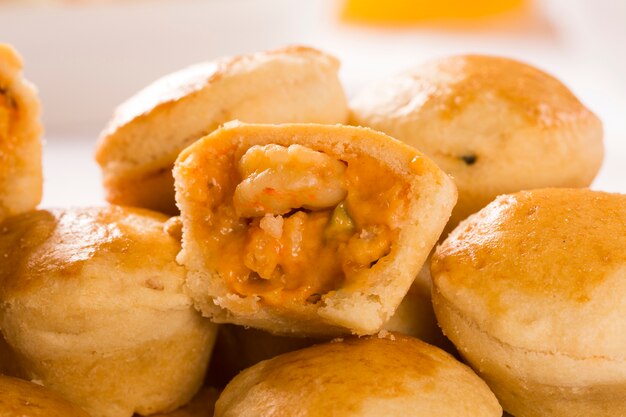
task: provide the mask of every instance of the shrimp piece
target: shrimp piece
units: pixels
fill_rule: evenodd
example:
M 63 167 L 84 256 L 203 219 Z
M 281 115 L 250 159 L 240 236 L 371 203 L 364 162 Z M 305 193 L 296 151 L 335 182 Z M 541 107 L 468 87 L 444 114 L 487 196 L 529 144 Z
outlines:
M 234 206 L 238 215 L 245 217 L 256 217 L 268 214 L 277 215 L 284 214 L 293 209 L 303 208 L 316 210 L 335 206 L 343 200 L 347 193 L 345 182 L 345 164 L 323 153 L 297 144 L 286 147 L 273 144 L 263 146 L 257 145 L 250 148 L 239 161 L 238 169 L 243 180 L 236 187 L 233 199 Z

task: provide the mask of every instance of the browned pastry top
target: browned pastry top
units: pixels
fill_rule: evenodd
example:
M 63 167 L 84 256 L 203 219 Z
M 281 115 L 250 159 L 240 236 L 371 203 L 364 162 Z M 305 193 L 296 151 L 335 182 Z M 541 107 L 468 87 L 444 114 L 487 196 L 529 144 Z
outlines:
M 501 197 L 482 212 L 460 227 L 438 251 L 432 270 L 437 273 L 444 271 L 454 273 L 454 284 L 475 290 L 490 302 L 497 303 L 503 291 L 512 290 L 547 299 L 558 298 L 580 303 L 589 301 L 594 289 L 608 278 L 607 272 L 626 265 L 626 196 L 584 190 L 548 189 L 520 193 Z
M 479 55 L 457 55 L 429 62 L 390 80 L 385 84 L 379 84 L 380 88 L 390 88 L 400 95 L 404 89 L 404 105 L 398 101 L 400 97 L 389 94 L 390 103 L 397 111 L 396 115 L 407 114 L 421 108 L 432 107 L 441 118 L 451 119 L 459 115 L 467 105 L 474 102 L 477 97 L 493 95 L 509 104 L 520 115 L 526 118 L 527 123 L 549 127 L 593 115 L 562 82 L 539 69 L 515 60 L 502 57 Z M 384 102 L 385 93 L 377 96 L 376 100 Z M 395 88 L 388 83 L 397 84 Z
M 226 387 L 216 406 L 216 417 L 272 416 L 295 415 L 304 417 L 382 415 L 402 411 L 412 415 L 434 415 L 449 416 L 472 412 L 474 416 L 500 416 L 502 411 L 493 395 L 484 383 L 468 368 L 443 351 L 408 336 L 389 334 L 364 338 L 343 339 L 285 354 L 260 363 L 242 372 Z
M 583 356 L 588 344 L 594 345 L 596 340 L 604 340 L 597 348 L 603 348 L 608 356 L 622 356 L 626 340 L 618 329 L 626 310 L 624 299 L 626 284 L 626 196 L 580 189 L 543 189 L 502 196 L 460 225 L 437 250 L 433 257 L 432 270 L 437 290 L 473 320 L 492 329 L 495 337 L 530 347 L 534 340 L 542 339 L 542 345 Z
M 85 262 L 95 258 L 113 259 L 116 268 L 128 270 L 138 269 L 145 265 L 170 267 L 180 245 L 162 230 L 167 217 L 147 210 L 112 206 L 99 208 L 86 208 L 62 210 L 40 210 L 28 212 L 5 220 L 0 226 L 0 296 L 6 298 L 37 286 L 58 286 L 58 279 L 88 279 L 81 272 Z
M 261 59 L 274 56 L 309 56 L 313 59 L 324 60 L 330 65 L 338 68 L 339 62 L 333 57 L 313 48 L 302 46 L 290 46 L 283 48 L 254 54 L 229 57 L 214 61 L 208 61 L 188 67 L 159 79 L 120 105 L 115 111 L 113 118 L 102 133 L 96 154 L 96 158 L 101 165 L 121 156 L 132 160 L 132 155 L 123 156 L 114 150 L 118 142 L 106 138 L 126 125 L 152 112 L 159 111 L 167 112 L 172 104 L 201 90 L 231 75 L 248 71 Z

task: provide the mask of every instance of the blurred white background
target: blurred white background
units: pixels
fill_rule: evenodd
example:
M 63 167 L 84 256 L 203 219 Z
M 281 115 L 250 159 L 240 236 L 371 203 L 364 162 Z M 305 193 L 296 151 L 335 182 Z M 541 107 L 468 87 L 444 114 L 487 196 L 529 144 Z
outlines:
M 334 54 L 342 60 L 342 79 L 349 95 L 371 80 L 384 77 L 431 58 L 454 53 L 488 53 L 508 56 L 531 63 L 560 78 L 604 121 L 607 153 L 604 166 L 593 187 L 597 189 L 626 192 L 626 51 L 626 2 L 619 0 L 536 0 L 530 10 L 479 25 L 426 25 L 395 28 L 347 23 L 339 18 L 338 1 L 328 0 L 138 0 L 131 2 L 25 2 L 0 0 L 0 42 L 12 43 L 24 57 L 26 76 L 39 87 L 46 129 L 45 168 L 46 179 L 44 206 L 97 204 L 102 202 L 99 170 L 92 157 L 96 139 L 117 105 L 158 77 L 193 63 L 223 56 L 257 51 L 295 43 L 311 45 Z

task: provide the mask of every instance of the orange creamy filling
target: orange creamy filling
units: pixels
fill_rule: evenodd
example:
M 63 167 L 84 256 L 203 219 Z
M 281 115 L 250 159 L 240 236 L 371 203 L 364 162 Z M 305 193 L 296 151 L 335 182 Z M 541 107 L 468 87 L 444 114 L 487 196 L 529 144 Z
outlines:
M 213 210 L 206 235 L 206 254 L 213 254 L 207 263 L 221 275 L 230 291 L 243 296 L 258 296 L 267 305 L 284 305 L 288 303 L 316 303 L 324 294 L 351 283 L 359 273 L 370 268 L 383 257 L 390 253 L 397 230 L 397 223 L 404 187 L 390 171 L 384 169 L 378 161 L 370 157 L 359 156 L 359 164 L 333 158 L 324 153 L 297 145 L 286 147 L 275 145 L 253 146 L 234 164 L 226 182 L 216 185 L 216 178 L 210 179 L 211 187 L 217 188 L 227 197 Z

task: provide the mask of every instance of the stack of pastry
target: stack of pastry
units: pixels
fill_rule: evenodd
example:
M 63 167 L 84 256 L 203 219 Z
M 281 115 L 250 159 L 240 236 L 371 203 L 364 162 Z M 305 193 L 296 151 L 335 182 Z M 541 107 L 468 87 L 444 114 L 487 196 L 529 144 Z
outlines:
M 0 376 L 0 414 L 36 416 L 33 407 L 49 415 L 89 415 L 93 417 L 166 416 L 364 416 L 385 415 L 438 416 L 501 416 L 503 407 L 515 416 L 614 416 L 626 413 L 624 276 L 626 269 L 626 202 L 624 196 L 574 189 L 543 189 L 495 198 L 499 194 L 544 187 L 587 187 L 602 160 L 601 123 L 560 82 L 533 67 L 494 57 L 462 56 L 436 61 L 369 88 L 348 105 L 337 75 L 337 59 L 307 47 L 291 47 L 195 65 L 157 81 L 120 106 L 99 140 L 96 157 L 102 168 L 109 207 L 34 210 L 40 198 L 1 189 L 0 273 L 0 371 L 44 386 Z M 30 155 L 29 164 L 40 169 L 40 155 L 24 149 L 39 144 L 38 101 L 19 76 L 19 61 L 11 51 L 7 81 L 0 80 L 0 140 L 8 144 L 7 161 Z M 13 167 L 10 175 L 41 183 L 41 177 Z M 431 251 L 460 221 L 475 211 L 437 249 L 429 262 Z M 456 350 L 469 366 L 441 349 Z

